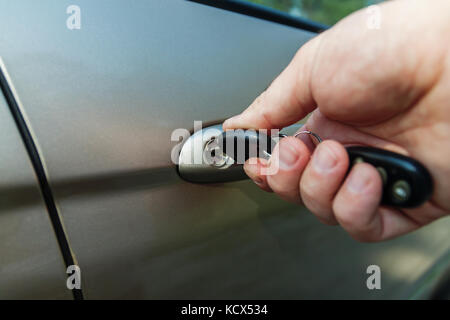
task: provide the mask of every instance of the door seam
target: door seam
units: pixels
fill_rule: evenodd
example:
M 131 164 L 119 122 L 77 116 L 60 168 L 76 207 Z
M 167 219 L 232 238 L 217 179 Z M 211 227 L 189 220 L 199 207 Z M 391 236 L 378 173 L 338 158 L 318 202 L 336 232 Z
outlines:
M 32 132 L 23 113 L 23 108 L 20 107 L 19 100 L 15 91 L 13 88 L 11 80 L 1 57 L 0 58 L 0 87 L 17 127 L 29 157 L 38 182 L 39 187 L 58 243 L 59 248 L 63 258 L 66 268 L 72 265 L 76 265 L 76 259 L 69 244 L 66 232 L 65 233 L 63 222 L 54 198 L 52 190 L 50 186 L 48 177 L 38 146 L 33 138 Z M 83 294 L 81 289 L 72 289 L 73 298 L 76 300 L 83 300 Z

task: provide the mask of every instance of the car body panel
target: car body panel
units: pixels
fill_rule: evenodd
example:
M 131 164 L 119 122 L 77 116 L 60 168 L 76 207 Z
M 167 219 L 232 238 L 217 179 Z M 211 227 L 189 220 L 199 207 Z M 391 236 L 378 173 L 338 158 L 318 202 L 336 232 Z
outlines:
M 68 30 L 65 25 L 67 1 L 19 1 L 0 4 L 0 27 L 10 29 L 1 36 L 0 49 L 39 145 L 72 249 L 82 270 L 82 288 L 86 298 L 354 298 L 401 298 L 435 260 L 450 249 L 448 218 L 418 232 L 389 242 L 368 245 L 355 242 L 342 229 L 321 225 L 306 209 L 288 204 L 258 189 L 249 181 L 209 185 L 196 185 L 181 180 L 170 157 L 175 142 L 171 141 L 172 130 L 179 128 L 192 129 L 195 120 L 214 123 L 240 112 L 261 92 L 288 63 L 299 47 L 314 35 L 309 32 L 187 1 L 121 1 L 117 0 L 77 1 L 81 11 L 81 30 Z M 383 290 L 371 291 L 366 288 L 366 267 L 372 264 L 380 264 L 383 274 Z
M 32 166 L 13 118 L 3 95 L 0 90 L 0 166 L 1 170 L 0 187 L 0 299 L 28 299 L 37 297 L 41 299 L 72 299 L 72 293 L 66 288 L 66 277 L 64 265 L 55 235 L 40 192 Z

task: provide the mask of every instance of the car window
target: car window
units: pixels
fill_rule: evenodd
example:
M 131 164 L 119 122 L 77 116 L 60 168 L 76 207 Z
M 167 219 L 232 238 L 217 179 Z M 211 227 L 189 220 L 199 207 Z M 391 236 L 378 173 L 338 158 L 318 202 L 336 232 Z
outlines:
M 317 22 L 328 25 L 332 25 L 344 17 L 353 12 L 364 7 L 383 2 L 385 0 L 243 0 L 246 1 L 265 6 L 288 13 L 294 16 L 305 18 Z

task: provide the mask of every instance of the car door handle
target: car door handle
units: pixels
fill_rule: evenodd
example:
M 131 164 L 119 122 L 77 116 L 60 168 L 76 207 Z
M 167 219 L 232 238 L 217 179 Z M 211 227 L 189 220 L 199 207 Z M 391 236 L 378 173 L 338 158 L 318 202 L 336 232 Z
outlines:
M 243 170 L 243 166 L 236 164 L 234 160 L 230 157 L 225 158 L 223 163 L 217 163 L 213 164 L 205 158 L 205 149 L 212 146 L 212 142 L 224 132 L 221 125 L 215 125 L 194 132 L 183 144 L 178 158 L 177 169 L 180 177 L 187 181 L 195 183 L 216 183 L 231 182 L 245 179 L 249 179 Z
M 261 133 L 249 130 L 223 131 L 220 125 L 203 129 L 195 133 L 186 141 L 181 150 L 179 158 L 178 171 L 181 177 L 188 181 L 198 183 L 216 183 L 236 181 L 248 178 L 244 172 L 242 164 L 249 158 L 256 155 L 268 159 L 271 155 L 274 146 L 283 135 L 272 137 L 265 136 L 261 140 Z M 419 162 L 409 157 L 385 150 L 370 147 L 358 146 L 345 147 L 349 155 L 350 165 L 349 171 L 357 163 L 366 162 L 374 166 L 379 172 L 383 182 L 383 193 L 381 203 L 389 206 L 407 208 L 419 206 L 429 199 L 432 193 L 433 187 L 431 176 L 426 168 Z M 298 125 L 287 129 L 287 131 L 296 131 Z

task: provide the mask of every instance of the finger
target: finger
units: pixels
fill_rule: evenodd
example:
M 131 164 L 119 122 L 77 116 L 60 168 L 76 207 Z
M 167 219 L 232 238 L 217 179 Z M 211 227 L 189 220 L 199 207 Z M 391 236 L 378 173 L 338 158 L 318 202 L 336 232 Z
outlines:
M 288 137 L 282 139 L 275 147 L 270 161 L 272 166 L 276 167 L 278 169 L 275 174 L 267 176 L 267 182 L 271 189 L 283 199 L 294 203 L 301 204 L 301 200 L 299 186 L 300 177 L 310 158 L 310 152 L 303 142 L 293 137 Z
M 338 192 L 333 202 L 333 209 L 336 218 L 339 223 L 351 236 L 360 241 L 369 242 L 379 241 L 388 239 L 411 231 L 418 227 L 417 224 L 399 211 L 392 209 L 379 207 L 382 193 L 382 183 L 380 175 L 374 167 L 364 162 L 353 167 L 344 184 Z
M 309 88 L 310 77 L 315 53 L 320 43 L 320 35 L 310 41 L 301 48 L 290 63 L 284 70 L 260 96 L 241 114 L 225 121 L 223 125 L 224 130 L 240 128 L 248 129 L 246 128 L 255 129 L 264 128 L 268 129 L 281 128 L 294 123 L 304 117 L 316 107 Z
M 302 176 L 300 183 L 300 191 L 303 202 L 308 209 L 322 222 L 330 225 L 334 225 L 338 224 L 334 216 L 332 207 L 333 199 L 338 191 L 345 177 L 348 167 L 349 160 L 348 155 L 345 149 L 340 143 L 330 140 L 326 140 L 319 144 L 314 152 L 312 159 L 306 168 Z
M 311 76 L 311 89 L 314 99 L 321 110 L 329 119 L 356 125 L 372 125 L 381 123 L 408 109 L 433 87 L 442 69 L 438 67 L 447 51 L 435 45 L 437 38 L 429 37 L 412 51 L 407 44 L 411 42 L 411 37 L 425 27 L 429 27 L 430 20 L 422 20 L 406 31 L 404 25 L 410 15 L 414 15 L 423 10 L 441 17 L 437 12 L 429 12 L 424 1 L 414 1 L 414 5 L 405 6 L 402 1 L 389 1 L 378 7 L 379 15 L 383 17 L 382 28 L 376 32 L 367 26 L 367 13 L 364 9 L 346 18 L 327 31 L 314 62 L 314 69 Z M 405 59 L 400 59 L 394 64 L 392 58 L 397 56 L 409 57 Z M 396 40 L 386 46 L 386 36 Z M 430 58 L 430 47 L 436 49 Z M 403 12 L 401 20 L 396 16 L 399 12 Z
M 406 30 L 404 26 L 410 16 L 414 16 L 418 12 L 432 8 L 430 13 L 442 19 L 447 17 L 434 10 L 440 6 L 427 6 L 421 1 L 414 2 L 414 5 L 406 6 L 401 2 L 391 1 L 379 7 L 379 14 L 383 16 L 383 28 L 376 32 L 367 26 L 367 12 L 363 10 L 351 15 L 307 43 L 301 48 L 288 66 L 260 96 L 240 115 L 225 122 L 224 129 L 243 128 L 279 128 L 294 123 L 318 106 L 325 115 L 331 119 L 353 125 L 373 125 L 382 123 L 389 119 L 396 122 L 395 115 L 410 108 L 414 103 L 423 98 L 434 85 L 442 70 L 441 65 L 447 53 L 446 45 L 436 46 L 440 42 L 438 31 L 426 38 L 412 51 L 408 45 L 412 36 L 425 27 L 429 27 L 430 19 L 422 19 L 412 27 Z M 386 46 L 386 36 L 396 40 Z M 393 57 L 404 56 L 409 59 L 400 59 L 393 63 Z M 435 48 L 436 53 L 430 57 L 429 48 Z M 448 25 L 443 22 L 438 24 L 443 26 L 442 33 Z M 402 14 L 398 20 L 398 13 L 406 10 L 408 14 Z M 402 125 L 409 126 L 409 121 Z
M 251 180 L 258 186 L 263 190 L 268 192 L 272 192 L 267 182 L 267 176 L 263 174 L 262 173 L 264 168 L 267 168 L 267 160 L 259 158 L 251 158 L 245 162 L 244 166 L 244 170 Z
M 361 129 L 332 120 L 327 117 L 318 109 L 317 109 L 312 112 L 305 125 L 303 130 L 309 130 L 319 135 L 323 140 L 332 139 L 338 141 L 344 145 L 364 145 L 384 149 L 401 154 L 408 155 L 407 150 L 399 145 L 392 142 L 388 139 L 384 139 L 364 132 Z
M 449 215 L 449 211 L 448 211 L 437 206 L 430 200 L 419 207 L 413 208 L 408 208 L 402 209 L 402 212 L 409 217 L 419 225 L 423 226 L 433 221 L 443 217 Z

